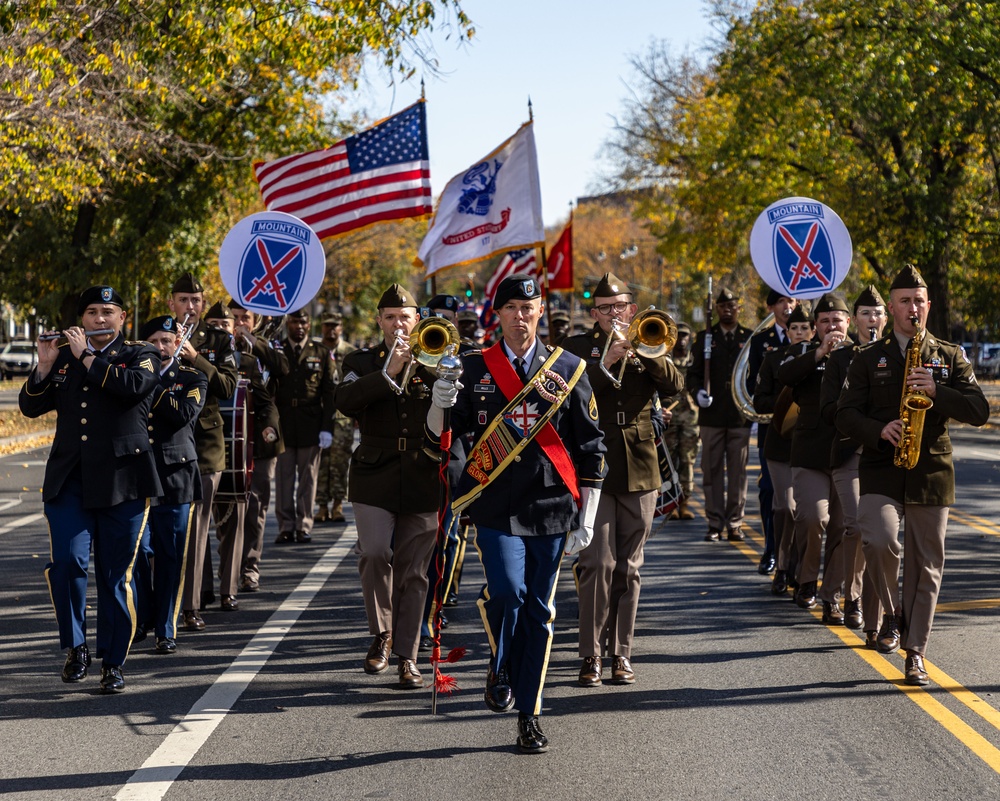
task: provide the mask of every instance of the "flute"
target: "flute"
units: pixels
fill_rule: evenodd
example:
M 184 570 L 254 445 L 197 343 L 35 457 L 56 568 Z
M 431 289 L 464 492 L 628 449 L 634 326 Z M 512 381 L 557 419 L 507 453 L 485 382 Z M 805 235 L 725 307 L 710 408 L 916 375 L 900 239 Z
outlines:
M 86 339 L 97 336 L 104 336 L 114 334 L 116 330 L 108 328 L 110 329 L 101 329 L 85 332 Z M 42 334 L 38 336 L 38 341 L 53 341 L 64 337 L 64 333 L 60 332 L 54 332 L 56 333 Z

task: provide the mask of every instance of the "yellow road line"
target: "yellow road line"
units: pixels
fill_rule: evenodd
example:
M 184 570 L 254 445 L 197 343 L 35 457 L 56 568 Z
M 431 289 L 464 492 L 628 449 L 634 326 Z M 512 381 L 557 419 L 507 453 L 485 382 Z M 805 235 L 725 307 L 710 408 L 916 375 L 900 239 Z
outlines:
M 1000 527 L 988 520 L 977 516 L 956 511 L 952 508 L 949 513 L 950 517 L 980 532 L 994 536 L 1000 536 Z
M 991 599 L 979 599 L 979 600 L 942 603 L 937 604 L 935 614 L 975 610 L 978 609 L 991 609 L 1000 606 L 1000 598 L 993 598 Z

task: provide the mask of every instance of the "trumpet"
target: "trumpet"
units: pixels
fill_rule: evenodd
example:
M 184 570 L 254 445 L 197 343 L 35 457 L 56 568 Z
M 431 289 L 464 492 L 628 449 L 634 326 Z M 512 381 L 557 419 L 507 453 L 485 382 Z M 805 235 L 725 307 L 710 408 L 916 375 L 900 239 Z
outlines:
M 38 341 L 53 341 L 58 340 L 64 337 L 63 332 L 55 332 L 53 333 L 38 335 Z M 86 332 L 85 333 L 86 338 L 109 335 L 115 333 L 115 329 L 102 329 Z
M 449 348 L 453 348 L 450 353 L 454 355 L 457 351 L 461 341 L 457 328 L 449 320 L 437 317 L 429 317 L 419 321 L 414 327 L 407 338 L 402 328 L 396 330 L 393 346 L 388 353 L 382 369 L 383 376 L 397 395 L 401 395 L 416 369 L 418 364 L 433 369 L 437 367 L 442 358 L 449 353 Z M 393 352 L 404 338 L 411 355 L 410 359 L 398 384 L 388 375 L 388 368 Z
M 622 359 L 620 368 L 616 376 L 605 366 L 604 361 L 615 339 L 623 339 L 629 342 L 631 350 L 636 355 L 646 358 L 660 358 L 672 349 L 677 337 L 677 327 L 668 314 L 651 306 L 634 316 L 626 331 L 622 334 L 623 325 L 616 320 L 612 320 L 612 329 L 605 344 L 600 363 L 601 370 L 609 379 L 616 389 L 620 389 L 629 358 Z M 641 364 L 634 356 L 630 359 L 641 369 Z

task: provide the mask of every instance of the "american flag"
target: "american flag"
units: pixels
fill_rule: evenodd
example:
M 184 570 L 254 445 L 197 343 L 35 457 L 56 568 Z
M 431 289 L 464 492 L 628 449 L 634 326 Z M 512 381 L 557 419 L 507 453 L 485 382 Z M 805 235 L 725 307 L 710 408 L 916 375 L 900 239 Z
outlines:
M 501 281 L 510 275 L 518 273 L 527 273 L 534 276 L 536 272 L 536 258 L 534 248 L 509 251 L 503 256 L 496 270 L 485 286 L 485 294 L 488 299 L 492 300 Z
M 269 162 L 256 162 L 254 170 L 266 208 L 294 215 L 310 226 L 320 238 L 336 236 L 383 221 L 429 215 L 432 211 L 425 103 L 420 101 L 373 127 L 322 150 L 288 156 Z

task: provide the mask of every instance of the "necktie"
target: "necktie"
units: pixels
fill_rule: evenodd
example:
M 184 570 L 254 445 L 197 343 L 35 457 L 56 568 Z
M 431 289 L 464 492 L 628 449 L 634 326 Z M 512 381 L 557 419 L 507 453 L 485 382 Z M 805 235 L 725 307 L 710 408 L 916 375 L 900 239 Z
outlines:
M 515 370 L 523 386 L 526 382 L 526 374 L 524 360 L 520 358 L 515 358 L 514 363 Z
M 788 340 L 785 331 L 779 331 L 779 344 L 783 346 L 788 345 Z
M 296 360 L 300 357 L 302 350 L 302 346 L 300 345 L 295 345 L 294 348 L 294 353 Z

